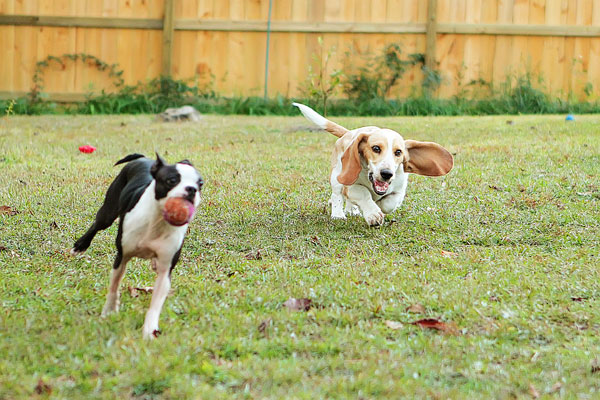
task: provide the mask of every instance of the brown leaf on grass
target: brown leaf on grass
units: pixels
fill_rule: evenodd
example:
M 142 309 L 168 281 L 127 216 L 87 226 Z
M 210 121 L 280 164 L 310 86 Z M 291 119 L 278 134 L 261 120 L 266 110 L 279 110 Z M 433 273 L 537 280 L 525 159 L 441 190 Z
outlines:
M 19 211 L 9 206 L 3 205 L 1 206 L 0 207 L 0 215 L 4 215 L 13 216 L 20 213 L 19 212 Z
M 0 245 L 0 252 L 7 251 L 8 249 L 7 247 Z
M 260 260 L 262 259 L 262 255 L 260 250 L 255 251 L 257 252 L 250 252 L 245 255 L 244 258 L 248 260 Z
M 421 314 L 425 313 L 425 308 L 422 304 L 418 303 L 416 303 L 412 305 L 408 307 L 407 307 L 406 311 L 413 313 L 421 313 Z
M 311 308 L 312 302 L 312 300 L 305 298 L 295 299 L 297 298 L 290 298 L 285 302 L 284 301 L 283 306 L 292 311 L 307 311 Z
M 503 188 L 499 186 L 495 185 L 488 185 L 489 187 L 490 188 L 497 191 L 503 191 Z
M 267 338 L 269 337 L 268 332 L 268 328 L 272 323 L 272 318 L 269 317 L 261 322 L 258 327 L 258 330 L 260 334 Z
M 560 390 L 562 387 L 562 383 L 560 382 L 556 382 L 552 387 L 550 390 L 550 393 L 554 393 L 560 391 Z
M 428 318 L 412 322 L 411 324 L 421 327 L 423 329 L 432 329 L 440 331 L 449 334 L 459 334 L 456 324 L 452 323 L 453 322 L 446 323 L 434 318 Z
M 128 290 L 130 294 L 130 296 L 134 298 L 138 297 L 140 292 L 148 294 L 153 292 L 153 287 L 134 287 L 128 286 Z
M 591 373 L 595 373 L 600 372 L 600 365 L 597 358 L 592 362 L 591 371 Z
M 457 257 L 458 255 L 458 254 L 453 252 L 442 250 L 441 253 L 442 256 L 447 257 Z
M 395 321 L 387 320 L 384 321 L 384 322 L 387 327 L 393 330 L 397 330 L 402 328 L 404 325 L 403 323 Z
M 540 395 L 536 388 L 530 382 L 529 387 L 529 394 L 530 394 L 532 398 L 536 399 L 539 398 Z
M 40 395 L 45 394 L 49 395 L 52 391 L 52 387 L 41 379 L 39 379 L 37 384 L 34 389 L 35 393 Z
M 588 299 L 585 297 L 571 297 L 571 300 L 577 302 L 583 302 L 581 301 Z

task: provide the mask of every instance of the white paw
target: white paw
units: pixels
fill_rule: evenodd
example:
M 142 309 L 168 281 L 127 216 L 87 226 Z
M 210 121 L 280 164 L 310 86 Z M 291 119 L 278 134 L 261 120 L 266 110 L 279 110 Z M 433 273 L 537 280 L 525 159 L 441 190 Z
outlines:
M 346 215 L 342 212 L 332 212 L 331 217 L 333 219 L 346 219 Z
M 353 205 L 349 207 L 347 205 L 346 209 L 346 213 L 352 216 L 360 216 L 361 214 L 360 210 L 357 206 Z
M 107 300 L 103 308 L 101 315 L 103 317 L 105 317 L 113 313 L 117 313 L 119 310 L 119 302 L 118 298 L 113 300 Z
M 115 307 L 104 307 L 101 314 L 102 317 L 106 317 L 111 314 L 116 313 L 118 313 L 119 309 L 118 305 Z
M 385 217 L 384 213 L 380 210 L 378 210 L 368 214 L 366 212 L 365 215 L 365 219 L 368 225 L 371 226 L 377 226 L 382 225 Z
M 149 328 L 144 325 L 144 326 L 142 330 L 143 338 L 146 340 L 153 340 L 158 337 L 161 333 L 161 331 L 157 328 L 159 327 L 153 328 Z
M 75 256 L 79 255 L 83 253 L 83 251 L 78 251 L 73 248 L 71 248 L 69 252 L 71 256 Z

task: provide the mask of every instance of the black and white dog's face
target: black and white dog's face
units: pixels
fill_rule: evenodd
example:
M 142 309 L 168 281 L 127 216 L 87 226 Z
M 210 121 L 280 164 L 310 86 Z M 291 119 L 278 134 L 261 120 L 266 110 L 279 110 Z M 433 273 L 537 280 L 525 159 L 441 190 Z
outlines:
M 157 160 L 152 166 L 150 171 L 152 176 L 155 180 L 155 198 L 162 207 L 168 198 L 175 197 L 183 198 L 189 201 L 196 207 L 199 205 L 201 191 L 204 181 L 199 173 L 188 160 L 184 160 L 172 165 L 166 164 L 162 158 L 157 153 Z

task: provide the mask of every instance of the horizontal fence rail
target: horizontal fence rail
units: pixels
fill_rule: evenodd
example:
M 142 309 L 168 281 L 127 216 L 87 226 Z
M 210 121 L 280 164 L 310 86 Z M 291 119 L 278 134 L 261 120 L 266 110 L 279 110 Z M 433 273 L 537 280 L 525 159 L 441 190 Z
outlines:
M 437 23 L 437 34 L 443 34 L 529 36 L 586 37 L 600 37 L 600 27 L 571 25 L 490 24 L 442 23 Z M 52 16 L 0 15 L 0 25 L 27 26 L 70 27 L 119 29 L 140 29 L 163 30 L 163 19 L 86 17 Z M 426 23 L 368 23 L 346 22 L 317 22 L 273 21 L 271 25 L 271 32 L 284 32 L 325 33 L 422 34 L 426 33 Z M 267 21 L 204 20 L 192 19 L 180 19 L 174 21 L 174 29 L 185 31 L 263 32 L 267 32 Z

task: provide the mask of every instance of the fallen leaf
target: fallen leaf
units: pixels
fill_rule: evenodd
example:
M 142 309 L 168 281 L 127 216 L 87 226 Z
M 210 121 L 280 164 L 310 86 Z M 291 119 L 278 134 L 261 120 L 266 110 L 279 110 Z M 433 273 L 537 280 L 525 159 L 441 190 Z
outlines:
M 458 256 L 458 254 L 453 252 L 442 250 L 441 252 L 442 256 L 447 257 L 454 257 Z
M 402 328 L 404 324 L 400 322 L 388 320 L 385 320 L 385 325 L 389 328 L 393 330 L 397 330 Z
M 503 188 L 499 187 L 501 186 L 493 185 L 488 185 L 489 187 L 490 188 L 497 191 L 503 191 Z
M 416 303 L 412 305 L 408 307 L 407 307 L 406 311 L 413 313 L 425 313 L 425 308 L 422 304 L 418 303 Z
M 1 206 L 0 207 L 0 214 L 3 215 L 13 216 L 20 213 L 16 210 L 9 206 L 3 205 Z
M 54 221 L 53 220 L 50 224 L 50 228 L 53 229 L 57 229 L 59 228 L 58 224 Z
M 139 296 L 139 292 L 146 293 L 152 293 L 153 291 L 153 287 L 134 287 L 128 286 L 128 290 L 130 294 L 131 297 L 135 298 Z
M 530 383 L 529 386 L 529 392 L 532 397 L 532 398 L 536 399 L 540 397 L 539 393 L 533 385 L 533 384 Z
M 139 296 L 135 287 L 128 286 L 128 290 L 131 297 L 134 298 L 138 297 Z
M 0 246 L 0 252 L 5 251 L 9 250 L 8 249 L 8 248 L 4 246 Z
M 258 327 L 258 331 L 264 336 L 268 338 L 269 337 L 267 328 L 272 324 L 272 318 L 269 317 L 261 322 Z
M 577 302 L 583 302 L 581 301 L 588 299 L 585 297 L 571 297 L 571 300 Z
M 284 301 L 283 306 L 292 311 L 307 311 L 311 308 L 312 300 L 305 298 L 295 299 L 297 298 L 289 298 L 285 303 Z
M 499 297 L 495 295 L 491 295 L 489 298 L 489 301 L 498 302 L 500 301 Z
M 452 334 L 458 334 L 458 330 L 457 326 L 453 323 L 446 323 L 433 318 L 426 318 L 428 319 L 423 319 L 410 323 L 420 327 L 424 329 L 432 329 L 441 331 L 445 333 Z
M 39 379 L 37 384 L 34 389 L 35 393 L 40 394 L 45 394 L 49 395 L 52 391 L 52 387 L 41 379 Z
M 250 252 L 245 255 L 244 258 L 248 260 L 260 260 L 262 259 L 262 255 L 259 249 L 255 252 Z
M 556 382 L 552 387 L 550 391 L 552 393 L 560 391 L 560 390 L 562 387 L 562 383 L 560 382 Z
M 592 362 L 591 373 L 595 373 L 600 372 L 600 363 L 599 365 L 598 360 L 597 358 Z

